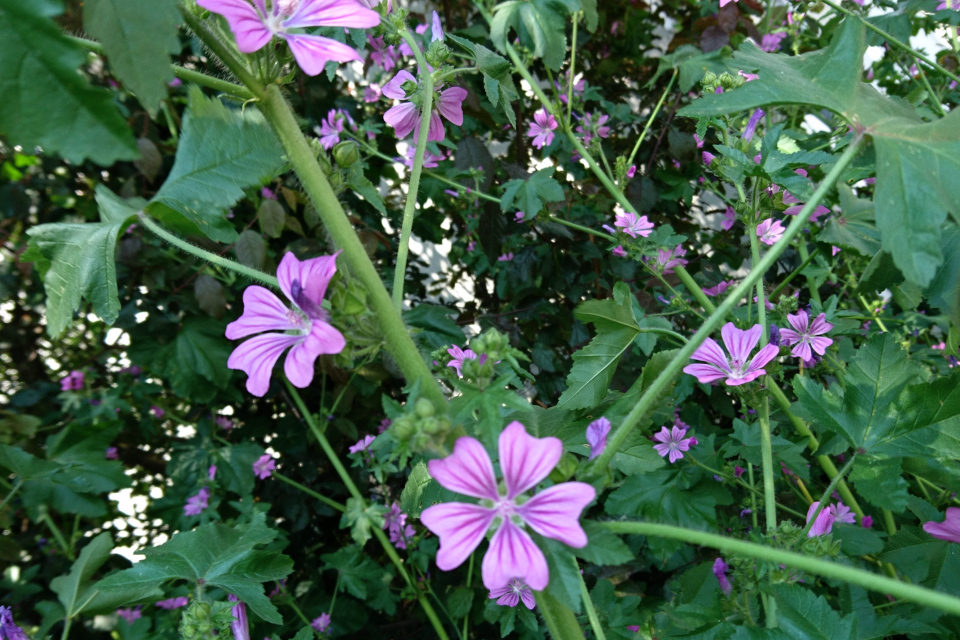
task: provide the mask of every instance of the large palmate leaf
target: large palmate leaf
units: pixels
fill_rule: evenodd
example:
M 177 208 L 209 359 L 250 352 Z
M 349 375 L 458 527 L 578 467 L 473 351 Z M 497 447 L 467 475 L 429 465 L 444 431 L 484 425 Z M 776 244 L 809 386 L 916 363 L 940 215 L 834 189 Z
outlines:
M 113 72 L 137 96 L 144 107 L 153 113 L 166 93 L 166 83 L 173 79 L 170 56 L 180 51 L 180 44 L 177 29 L 180 19 L 176 0 L 85 0 L 83 7 L 84 29 L 102 43 Z
M 556 202 L 564 200 L 564 193 L 562 188 L 556 180 L 550 177 L 555 170 L 551 167 L 537 171 L 525 180 L 510 180 L 504 186 L 504 192 L 501 198 L 501 209 L 506 212 L 515 209 L 522 211 L 529 217 L 536 216 L 543 207 L 543 201 Z
M 47 152 L 55 152 L 77 165 L 87 158 L 107 167 L 118 160 L 134 160 L 140 155 L 133 135 L 112 101 L 110 91 L 92 87 L 78 69 L 86 60 L 86 52 L 68 39 L 48 16 L 43 3 L 18 0 L 0 0 L 0 80 L 0 93 L 3 103 L 0 113 L 0 132 L 8 137 L 10 142 L 28 148 L 40 146 Z
M 856 638 L 857 619 L 851 615 L 841 618 L 840 614 L 832 609 L 825 598 L 797 585 L 778 585 L 773 590 L 776 598 L 779 628 L 791 638 L 797 640 L 832 640 L 840 638 Z
M 116 320 L 120 309 L 117 288 L 114 253 L 118 234 L 136 214 L 143 200 L 124 201 L 101 184 L 95 191 L 101 218 L 101 223 L 76 224 L 66 223 L 45 224 L 33 227 L 27 232 L 30 237 L 30 249 L 24 257 L 39 263 L 46 293 L 46 310 L 47 332 L 53 337 L 59 336 L 70 324 L 83 299 L 91 303 L 96 314 L 110 325 Z
M 614 300 L 590 300 L 578 306 L 574 314 L 580 321 L 594 323 L 597 333 L 593 340 L 586 346 L 573 354 L 574 364 L 567 378 L 568 387 L 560 397 L 557 407 L 568 410 L 572 409 L 594 407 L 603 399 L 608 389 L 621 355 L 629 348 L 641 330 L 634 316 L 631 293 L 627 284 L 619 283 L 614 288 Z
M 882 235 L 883 248 L 892 254 L 896 264 L 909 280 L 923 286 L 930 283 L 943 259 L 940 243 L 941 229 L 949 212 L 960 216 L 960 192 L 953 186 L 960 183 L 960 112 L 955 111 L 935 122 L 924 123 L 907 102 L 882 96 L 873 86 L 861 82 L 863 53 L 866 47 L 866 30 L 860 22 L 848 19 L 841 26 L 828 48 L 793 57 L 765 53 L 747 41 L 733 57 L 732 64 L 744 70 L 759 73 L 759 78 L 733 91 L 706 96 L 681 110 L 682 115 L 708 117 L 774 104 L 799 104 L 828 109 L 840 115 L 855 127 L 864 129 L 873 139 L 877 155 L 876 220 Z
M 213 523 L 207 524 L 190 531 L 177 533 L 167 542 L 160 546 L 141 550 L 145 558 L 131 568 L 112 575 L 97 583 L 96 587 L 105 592 L 138 589 L 148 585 L 158 586 L 169 580 L 179 579 L 197 583 L 200 579 L 208 586 L 221 588 L 235 595 L 268 623 L 280 624 L 283 620 L 276 608 L 265 595 L 262 583 L 282 579 L 293 570 L 291 559 L 278 552 L 256 551 L 255 547 L 271 543 L 276 537 L 276 532 L 265 525 L 265 514 L 257 513 L 250 524 L 235 526 Z
M 206 98 L 198 89 L 190 93 L 190 106 L 184 117 L 184 125 L 174 164 L 169 176 L 147 208 L 147 212 L 165 221 L 176 222 L 185 218 L 189 225 L 215 241 L 231 242 L 239 235 L 226 217 L 226 210 L 244 196 L 243 189 L 256 185 L 279 169 L 282 161 L 282 147 L 257 110 L 248 106 L 243 111 L 227 109 L 218 99 Z
M 491 38 L 498 48 L 503 52 L 511 29 L 515 30 L 524 46 L 530 49 L 536 57 L 542 58 L 545 64 L 552 69 L 559 70 L 566 56 L 566 13 L 581 9 L 577 0 L 542 0 L 522 1 L 513 0 L 497 5 L 490 27 Z

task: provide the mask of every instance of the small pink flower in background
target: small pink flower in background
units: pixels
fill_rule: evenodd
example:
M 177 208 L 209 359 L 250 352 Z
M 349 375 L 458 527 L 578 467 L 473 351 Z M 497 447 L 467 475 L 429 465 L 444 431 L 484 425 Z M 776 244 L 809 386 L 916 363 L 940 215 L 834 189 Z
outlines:
M 654 228 L 654 224 L 650 222 L 645 215 L 638 217 L 636 213 L 630 212 L 620 214 L 616 214 L 614 226 L 622 228 L 624 232 L 634 238 L 638 236 L 647 237 L 651 234 Z
M 782 40 L 788 36 L 785 32 L 776 32 L 778 33 L 764 34 L 761 39 L 761 49 L 766 52 L 771 53 L 781 50 Z
M 215 419 L 215 424 L 222 429 L 227 430 L 233 429 L 235 425 L 233 421 L 225 416 L 217 416 Z
M 627 178 L 632 178 L 634 177 L 636 173 L 637 167 L 636 165 L 631 165 L 628 169 L 625 175 L 626 175 Z
M 420 108 L 412 102 L 403 87 L 405 83 L 419 84 L 417 78 L 407 71 L 402 70 L 381 89 L 384 96 L 400 101 L 384 114 L 384 121 L 394 129 L 398 138 L 404 138 L 412 132 L 415 138 L 419 138 L 420 116 Z M 467 90 L 461 87 L 453 86 L 442 90 L 436 97 L 431 115 L 428 136 L 428 141 L 442 141 L 446 136 L 440 116 L 457 125 L 463 125 L 462 104 L 468 94 Z
M 133 608 L 117 609 L 116 614 L 123 619 L 129 624 L 133 624 L 134 621 L 142 617 L 141 607 L 140 606 Z
M 708 364 L 693 364 L 685 366 L 683 372 L 696 376 L 700 383 L 709 383 L 723 378 L 728 386 L 738 386 L 752 381 L 767 372 L 762 368 L 778 355 L 779 348 L 769 344 L 760 349 L 752 360 L 748 360 L 751 352 L 758 345 L 763 329 L 759 323 L 748 330 L 737 329 L 733 323 L 727 323 L 721 330 L 723 342 L 730 354 L 730 359 L 712 338 L 707 338 L 704 342 L 694 353 L 691 358 Z
M 558 127 L 558 123 L 555 117 L 547 112 L 546 108 L 542 108 L 534 113 L 534 122 L 530 123 L 527 135 L 534 138 L 531 144 L 536 148 L 541 149 L 551 143 L 555 136 L 554 132 Z
M 499 262 L 508 262 L 513 260 L 514 256 L 513 252 L 509 252 L 507 253 L 502 255 L 497 258 L 498 263 Z
M 500 588 L 491 590 L 489 595 L 489 599 L 497 599 L 496 604 L 505 606 L 516 607 L 521 600 L 528 609 L 533 610 L 536 605 L 535 599 L 530 589 L 524 582 L 522 578 L 513 578 L 506 585 Z
M 720 0 L 719 6 L 722 8 L 723 7 L 732 2 L 736 3 L 739 0 Z
M 807 534 L 808 537 L 813 537 L 825 535 L 831 532 L 835 519 L 833 514 L 829 508 L 823 508 L 820 512 Z M 810 506 L 807 513 L 806 520 L 809 523 L 814 513 L 819 506 L 819 501 L 815 501 Z
M 784 192 L 782 199 L 784 204 L 794 205 L 787 208 L 784 213 L 788 215 L 798 215 L 805 205 L 789 192 Z M 809 219 L 811 222 L 815 222 L 819 217 L 830 213 L 830 210 L 826 207 L 822 205 L 818 205 L 814 210 Z
M 679 161 L 675 159 L 671 160 L 671 162 L 674 167 L 674 168 L 679 169 L 681 168 L 681 165 Z
M 835 246 L 831 246 L 831 257 L 834 257 L 840 253 L 841 251 L 840 247 Z
M 708 151 L 703 151 L 702 154 L 703 163 L 707 166 L 710 166 L 713 161 L 715 160 L 716 156 Z
M 367 450 L 376 438 L 372 435 L 367 435 L 355 444 L 348 448 L 349 453 L 354 454 L 362 452 Z
M 60 382 L 62 391 L 75 391 L 83 389 L 84 383 L 84 372 L 77 370 L 73 370 L 65 377 Z
M 941 523 L 930 521 L 923 524 L 923 528 L 927 533 L 936 538 L 950 542 L 960 543 L 960 508 L 956 507 L 949 507 L 946 511 L 945 520 Z
M 268 454 L 264 454 L 254 462 L 252 466 L 254 474 L 261 480 L 271 477 L 272 473 L 276 468 L 276 461 Z
M 230 609 L 233 616 L 233 620 L 231 624 L 234 640 L 250 640 L 249 626 L 246 611 L 245 603 L 240 601 L 238 597 L 233 594 L 229 594 L 228 601 L 237 603 Z
M 263 0 L 254 0 L 255 5 L 246 0 L 197 0 L 197 4 L 203 8 L 224 16 L 234 34 L 239 52 L 252 53 L 264 47 L 276 35 L 286 40 L 297 63 L 306 74 L 313 76 L 321 73 L 328 61 L 344 62 L 363 59 L 353 48 L 330 38 L 300 33 L 290 33 L 291 29 L 302 29 L 310 27 L 335 27 L 368 28 L 377 26 L 380 22 L 379 14 L 363 6 L 355 0 L 273 0 L 269 13 Z
M 152 406 L 150 411 L 156 418 L 161 419 L 165 416 L 165 411 L 161 408 L 157 406 Z
M 446 159 L 433 153 L 426 149 L 424 156 L 422 168 L 436 168 L 440 162 Z M 413 167 L 416 151 L 415 146 L 410 145 L 406 151 L 403 163 L 407 168 L 412 169 Z
M 724 212 L 724 220 L 721 224 L 722 229 L 725 231 L 729 231 L 733 227 L 737 220 L 737 216 L 735 211 L 731 206 L 727 206 Z
M 662 270 L 666 274 L 672 274 L 675 267 L 679 266 L 684 267 L 688 264 L 687 260 L 680 257 L 688 253 L 683 249 L 681 245 L 677 245 L 676 247 L 668 251 L 662 249 L 658 249 L 658 255 L 655 262 Z
M 704 288 L 703 291 L 706 295 L 710 297 L 714 297 L 720 295 L 733 285 L 732 281 L 722 281 L 716 285 L 708 288 Z
M 765 113 L 761 108 L 757 108 L 751 116 L 745 128 L 742 138 L 745 141 L 749 142 L 753 138 L 757 126 Z
M 7 640 L 29 640 L 29 638 L 22 628 L 17 625 L 14 620 L 11 608 L 6 606 L 0 606 L 0 638 Z
M 340 142 L 340 134 L 343 130 L 345 117 L 336 109 L 331 109 L 328 113 L 327 118 L 321 122 L 320 133 L 320 142 L 322 147 L 326 150 L 332 149 L 336 144 Z
M 311 622 L 311 626 L 319 633 L 323 633 L 327 631 L 331 624 L 331 617 L 328 613 L 324 612 L 320 616 L 316 618 Z
M 607 443 L 607 437 L 611 429 L 611 423 L 607 418 L 602 417 L 589 424 L 586 430 L 586 439 L 591 449 L 588 460 L 592 460 L 601 454 L 605 448 Z
M 745 468 L 739 466 L 735 466 L 734 473 L 734 477 L 736 478 L 740 478 L 743 474 L 745 472 Z
M 697 149 L 702 149 L 704 145 L 704 141 L 700 136 L 695 133 L 694 132 L 693 136 L 696 146 Z
M 276 194 L 268 187 L 265 186 L 261 188 L 261 196 L 266 199 L 276 200 L 277 198 Z
M 411 525 L 406 522 L 407 518 L 406 514 L 402 513 L 398 504 L 394 502 L 391 506 L 390 510 L 385 514 L 383 528 L 388 530 L 391 542 L 399 549 L 406 549 L 408 541 L 416 534 L 416 530 Z
M 514 218 L 516 223 L 522 223 L 524 222 L 525 214 L 523 211 L 517 211 Z
M 732 585 L 727 575 L 729 567 L 721 557 L 718 557 L 715 561 L 712 568 L 714 574 L 717 579 L 722 592 L 727 596 L 731 595 L 732 589 Z
M 568 482 L 557 484 L 522 501 L 517 500 L 548 476 L 563 455 L 563 443 L 556 437 L 536 438 L 529 436 L 521 423 L 513 421 L 500 433 L 498 447 L 505 493 L 501 494 L 489 455 L 478 440 L 465 436 L 458 439 L 450 456 L 428 462 L 429 472 L 444 488 L 488 502 L 479 504 L 452 502 L 431 506 L 422 513 L 421 522 L 441 539 L 436 565 L 446 572 L 460 566 L 479 545 L 492 525 L 494 532 L 482 563 L 482 582 L 488 590 L 503 588 L 512 579 L 521 579 L 533 590 L 543 590 L 549 582 L 549 573 L 544 555 L 524 529 L 524 524 L 542 536 L 554 539 L 574 548 L 583 548 L 589 540 L 578 522 L 582 511 L 597 496 L 594 487 L 580 482 Z
M 767 219 L 758 224 L 756 231 L 760 241 L 771 246 L 781 239 L 786 229 L 779 220 Z
M 215 477 L 217 470 L 217 466 L 215 465 L 211 465 L 208 469 L 208 480 L 213 481 Z
M 684 457 L 682 453 L 689 450 L 691 446 L 697 445 L 697 441 L 695 437 L 683 438 L 688 430 L 674 425 L 668 430 L 667 426 L 662 427 L 661 431 L 653 436 L 653 439 L 659 443 L 654 445 L 654 448 L 661 457 L 668 457 L 671 464 Z
M 873 523 L 873 518 L 869 515 L 865 515 L 861 520 L 861 526 L 864 528 L 871 528 Z
M 619 257 L 625 257 L 628 255 L 626 251 L 622 245 L 617 245 L 612 251 L 613 254 Z
M 182 80 L 179 78 L 174 78 L 174 79 L 167 83 L 169 88 L 174 88 L 178 87 L 182 85 Z
M 757 164 L 761 164 L 762 160 L 762 154 L 758 154 L 753 157 L 754 162 Z
M 855 514 L 851 510 L 851 509 L 841 502 L 834 505 L 830 505 L 828 508 L 836 523 L 849 524 L 855 524 L 856 520 Z
M 458 345 L 453 345 L 447 352 L 451 357 L 451 359 L 447 366 L 455 369 L 457 373 L 458 377 L 462 378 L 462 369 L 465 359 L 477 359 L 477 354 L 469 349 L 461 349 Z M 471 250 L 468 246 L 468 250 Z
M 110 460 L 118 460 L 118 452 L 117 447 L 108 447 L 105 452 L 105 459 Z
M 444 34 L 438 13 L 433 10 L 431 29 L 431 42 L 436 41 L 444 41 Z
M 345 337 L 329 323 L 329 314 L 321 307 L 328 284 L 336 272 L 336 254 L 301 261 L 288 251 L 281 261 L 277 274 L 281 290 L 294 307 L 290 308 L 268 289 L 257 285 L 248 286 L 243 293 L 244 310 L 242 317 L 226 326 L 226 338 L 233 340 L 259 334 L 242 343 L 232 353 L 226 365 L 231 369 L 243 370 L 248 376 L 246 387 L 251 394 L 262 397 L 268 390 L 274 366 L 281 354 L 289 348 L 284 367 L 284 371 L 289 381 L 298 388 L 305 388 L 312 382 L 315 362 L 319 355 L 340 353 L 346 345 Z
M 184 607 L 190 602 L 186 595 L 156 602 L 155 606 L 161 609 L 172 610 Z
M 184 515 L 189 516 L 198 515 L 209 506 L 208 502 L 210 491 L 208 487 L 204 487 L 195 495 L 188 498 L 186 503 L 184 506 Z
M 637 633 L 640 629 L 640 625 L 629 625 L 625 628 L 629 631 Z
M 754 73 L 746 73 L 742 70 L 739 70 L 737 74 L 744 78 L 745 81 L 748 82 L 759 79 L 759 75 Z
M 594 122 L 594 115 L 590 113 L 586 113 L 580 118 L 581 124 L 576 128 L 576 132 L 583 138 L 584 145 L 589 145 L 595 136 L 602 138 L 609 138 L 610 126 L 605 126 L 605 122 L 610 119 L 608 115 L 600 115 Z
M 793 356 L 798 357 L 806 361 L 812 358 L 811 350 L 822 357 L 826 348 L 832 344 L 833 340 L 822 336 L 832 329 L 833 325 L 825 321 L 825 313 L 820 313 L 811 323 L 806 310 L 802 309 L 796 314 L 788 314 L 787 318 L 793 329 L 781 329 L 784 346 L 795 345 L 791 352 Z
M 375 83 L 372 83 L 366 87 L 364 91 L 364 101 L 367 103 L 377 102 L 380 98 L 382 94 L 382 90 L 379 84 Z

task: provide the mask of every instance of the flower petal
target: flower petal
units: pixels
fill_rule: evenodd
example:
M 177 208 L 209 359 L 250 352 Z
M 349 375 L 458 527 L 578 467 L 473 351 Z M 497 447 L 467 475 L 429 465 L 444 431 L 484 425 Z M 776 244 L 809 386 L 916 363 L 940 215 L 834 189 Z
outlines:
M 355 0 L 304 0 L 293 14 L 282 23 L 284 28 L 299 28 L 317 26 L 325 26 L 359 28 L 371 28 L 380 24 L 380 14 L 365 7 Z
M 445 488 L 468 496 L 496 501 L 499 497 L 496 479 L 490 457 L 479 441 L 471 437 L 463 436 L 456 441 L 452 454 L 442 459 L 428 461 L 428 468 L 431 475 Z
M 362 58 L 358 52 L 349 46 L 333 39 L 320 36 L 281 33 L 280 35 L 288 42 L 291 51 L 300 67 L 307 75 L 315 76 L 321 73 L 329 61 L 345 62 L 350 61 L 361 61 Z
M 697 360 L 711 364 L 729 373 L 730 371 L 730 365 L 726 354 L 716 341 L 711 338 L 706 338 L 704 342 L 698 347 L 691 357 L 692 360 Z
M 445 131 L 439 114 L 435 111 L 431 111 L 429 128 L 428 133 L 428 141 L 442 141 L 445 137 Z M 420 121 L 418 118 L 415 128 L 415 137 L 419 140 Z
M 325 322 L 317 320 L 313 322 L 311 331 L 302 342 L 295 345 L 287 355 L 284 367 L 285 374 L 292 384 L 299 388 L 307 388 L 313 380 L 314 372 L 314 363 L 320 354 L 332 354 L 341 352 L 346 344 L 344 336 L 333 326 Z
M 762 332 L 762 327 L 758 324 L 745 331 L 737 328 L 732 322 L 728 322 L 721 330 L 722 339 L 730 355 L 733 360 L 742 363 L 747 361 L 750 353 L 756 346 L 759 342 Z
M 825 313 L 820 313 L 813 321 L 811 324 L 809 333 L 816 335 L 823 335 L 833 329 L 833 324 L 825 321 Z
M 262 397 L 268 390 L 274 365 L 284 350 L 303 340 L 303 336 L 277 333 L 266 333 L 254 337 L 242 343 L 231 353 L 227 364 L 228 368 L 246 372 L 248 376 L 246 387 L 251 394 Z
M 392 99 L 401 100 L 406 100 L 407 97 L 402 87 L 404 83 L 409 81 L 418 84 L 417 78 L 407 70 L 401 70 L 386 84 L 382 88 L 382 94 Z
M 263 287 L 253 284 L 245 289 L 243 295 L 243 313 L 241 317 L 226 326 L 226 338 L 232 340 L 243 338 L 253 334 L 265 331 L 286 331 L 300 328 L 291 321 L 288 315 L 290 310 L 274 293 Z
M 596 498 L 596 491 L 591 485 L 580 482 L 566 482 L 543 490 L 518 508 L 517 512 L 530 528 L 542 536 L 558 540 L 574 548 L 583 548 L 589 540 L 579 523 L 579 519 L 584 508 Z
M 539 591 L 545 589 L 549 581 L 549 572 L 544 555 L 528 534 L 511 521 L 507 519 L 493 536 L 482 563 L 482 577 L 485 588 L 492 589 L 503 585 L 513 578 L 522 578 L 531 589 Z
M 729 372 L 721 371 L 712 365 L 704 364 L 692 364 L 684 367 L 683 372 L 697 377 L 699 383 L 708 383 L 725 378 L 729 375 Z
M 787 317 L 788 321 L 798 334 L 806 334 L 809 330 L 809 318 L 806 310 L 801 309 L 795 314 L 788 314 Z
M 833 343 L 832 339 L 821 336 L 811 336 L 809 339 L 813 351 L 822 356 L 825 354 L 825 350 Z
M 440 546 L 437 556 L 437 565 L 441 570 L 448 571 L 460 566 L 480 544 L 495 516 L 494 510 L 473 504 L 450 502 L 432 506 L 423 511 L 420 518 L 422 523 L 432 532 L 440 538 Z
M 419 123 L 419 109 L 413 104 L 409 102 L 404 102 L 399 104 L 395 105 L 385 112 L 383 117 L 386 124 L 394 128 L 396 136 L 401 139 L 409 135 Z
M 255 7 L 245 0 L 198 0 L 197 4 L 201 7 L 224 16 L 235 37 L 238 49 L 243 53 L 251 53 L 260 49 L 268 43 L 273 35 L 264 23 L 264 18 Z
M 463 124 L 463 119 L 462 104 L 468 95 L 468 91 L 461 87 L 450 87 L 441 92 L 436 104 L 437 108 L 441 115 L 449 121 L 459 126 Z
M 779 347 L 768 344 L 758 351 L 758 352 L 750 362 L 748 369 L 748 371 L 753 371 L 758 370 L 763 367 L 779 355 Z
M 563 453 L 563 444 L 558 438 L 548 437 L 540 439 L 530 436 L 521 422 L 512 421 L 500 435 L 498 445 L 500 464 L 507 490 L 507 498 L 512 499 L 531 488 L 544 479 L 555 468 Z
M 291 301 L 295 302 L 292 290 L 294 281 L 297 281 L 309 300 L 317 305 L 321 305 L 328 285 L 337 270 L 336 259 L 340 251 L 332 255 L 314 258 L 301 261 L 290 251 L 285 254 L 277 270 L 277 277 L 282 291 Z

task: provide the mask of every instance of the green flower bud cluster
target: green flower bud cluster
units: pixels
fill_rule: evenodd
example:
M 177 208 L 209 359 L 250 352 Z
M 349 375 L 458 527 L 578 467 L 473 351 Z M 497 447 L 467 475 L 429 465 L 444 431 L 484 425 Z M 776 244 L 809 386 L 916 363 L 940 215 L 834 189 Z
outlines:
M 439 413 L 437 409 L 429 399 L 421 397 L 414 402 L 413 410 L 395 419 L 391 425 L 390 432 L 398 442 L 401 456 L 427 451 L 442 452 L 444 443 L 452 427 L 450 420 L 445 414 Z
M 194 601 L 183 611 L 179 629 L 182 640 L 208 640 L 214 638 L 218 640 L 233 640 L 231 624 L 233 620 L 232 603 L 210 603 L 198 601 Z
M 441 41 L 432 41 L 425 54 L 425 58 L 428 64 L 435 69 L 440 67 L 449 59 L 451 52 L 448 46 Z
M 725 72 L 719 75 L 719 76 L 710 71 L 706 72 L 702 81 L 702 85 L 704 93 L 715 93 L 717 88 L 719 87 L 726 91 L 740 87 L 745 83 L 745 79 L 741 76 L 735 76 Z
M 333 156 L 338 165 L 342 167 L 350 167 L 360 160 L 360 154 L 358 144 L 352 141 L 346 140 L 336 144 L 333 149 Z

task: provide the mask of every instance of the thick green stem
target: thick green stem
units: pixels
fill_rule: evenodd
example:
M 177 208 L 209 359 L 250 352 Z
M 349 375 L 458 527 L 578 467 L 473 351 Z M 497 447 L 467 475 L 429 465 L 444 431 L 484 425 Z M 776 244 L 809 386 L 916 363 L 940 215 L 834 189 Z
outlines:
M 575 65 L 577 44 L 578 26 L 580 19 L 580 12 L 575 12 L 573 16 L 570 63 L 567 94 L 567 112 L 565 122 L 569 128 L 571 125 L 573 100 L 573 92 L 575 73 Z
M 796 277 L 797 277 L 804 268 L 809 265 L 818 253 L 819 249 L 815 247 L 797 268 L 792 271 L 771 293 L 768 297 L 772 302 L 775 297 Z
M 345 506 L 318 493 L 284 475 L 273 471 L 273 477 L 289 485 L 294 487 L 308 495 L 341 512 L 346 510 Z
M 416 211 L 417 198 L 430 126 L 433 106 L 434 80 L 419 45 L 410 33 L 405 28 L 400 34 L 408 43 L 418 63 L 421 104 L 421 114 L 416 145 L 402 221 L 394 278 L 392 294 L 393 304 L 399 311 L 402 307 L 405 275 L 412 226 Z
M 758 408 L 761 438 L 762 474 L 764 487 L 765 513 L 765 519 L 767 534 L 776 533 L 777 527 L 775 491 L 771 431 L 769 419 L 769 410 L 767 398 L 765 394 Z
M 546 591 L 535 592 L 538 609 L 550 633 L 551 640 L 586 640 L 574 614 Z
M 801 538 L 806 537 L 821 511 L 826 507 L 830 497 L 838 484 L 850 469 L 855 461 L 856 455 L 854 454 L 841 470 L 837 476 L 833 478 L 831 482 L 825 490 L 818 502 L 818 506 L 808 520 L 801 534 Z
M 680 349 L 671 361 L 648 388 L 617 429 L 609 436 L 607 449 L 594 461 L 594 468 L 598 470 L 605 469 L 613 456 L 620 448 L 645 415 L 652 410 L 660 395 L 688 362 L 690 357 L 709 335 L 720 327 L 726 316 L 774 263 L 796 235 L 800 233 L 814 210 L 833 187 L 842 173 L 857 154 L 864 139 L 858 135 L 850 144 L 815 192 L 784 233 L 784 239 L 774 245 L 757 264 L 752 266 L 750 274 L 732 291 L 706 320 L 685 346 Z
M 682 265 L 678 265 L 673 268 L 675 273 L 688 290 L 701 305 L 707 313 L 713 313 L 716 309 L 714 305 L 695 281 Z
M 320 445 L 334 469 L 352 496 L 366 506 L 366 501 L 326 438 L 312 414 L 307 407 L 296 389 L 289 381 L 285 379 L 286 388 L 308 426 Z M 445 630 L 432 606 L 423 594 L 416 587 L 398 554 L 382 529 L 372 527 L 373 532 L 400 575 L 410 588 L 417 592 L 418 601 L 432 624 L 438 637 L 442 640 L 449 640 Z
M 218 35 L 185 7 L 181 5 L 181 12 L 186 23 L 205 44 L 249 90 L 254 98 L 263 93 L 264 89 L 262 82 L 253 75 L 245 62 L 237 57 L 236 51 L 224 43 Z
M 653 536 L 677 540 L 717 549 L 726 553 L 736 554 L 798 569 L 826 578 L 844 581 L 883 594 L 888 594 L 901 599 L 941 610 L 954 615 L 960 615 L 960 599 L 943 593 L 881 576 L 868 571 L 841 564 L 834 561 L 807 556 L 750 542 L 729 538 L 715 534 L 668 525 L 640 522 L 604 522 L 603 526 L 614 533 Z
M 246 266 L 224 257 L 200 248 L 166 230 L 144 212 L 140 212 L 138 217 L 141 223 L 156 235 L 170 244 L 207 262 L 220 266 L 277 289 L 279 289 L 279 283 L 276 277 Z
M 579 578 L 579 582 L 581 597 L 587 616 L 595 637 L 598 640 L 607 640 L 601 625 L 597 612 L 588 590 L 578 563 L 575 559 L 571 559 Z
M 440 387 L 420 353 L 392 300 L 325 176 L 314 152 L 301 131 L 293 112 L 277 86 L 271 85 L 260 98 L 260 109 L 278 136 L 294 169 L 333 241 L 342 251 L 351 276 L 361 282 L 368 292 L 368 303 L 377 317 L 388 348 L 409 383 L 419 379 L 422 391 L 436 406 L 446 406 L 446 400 Z

